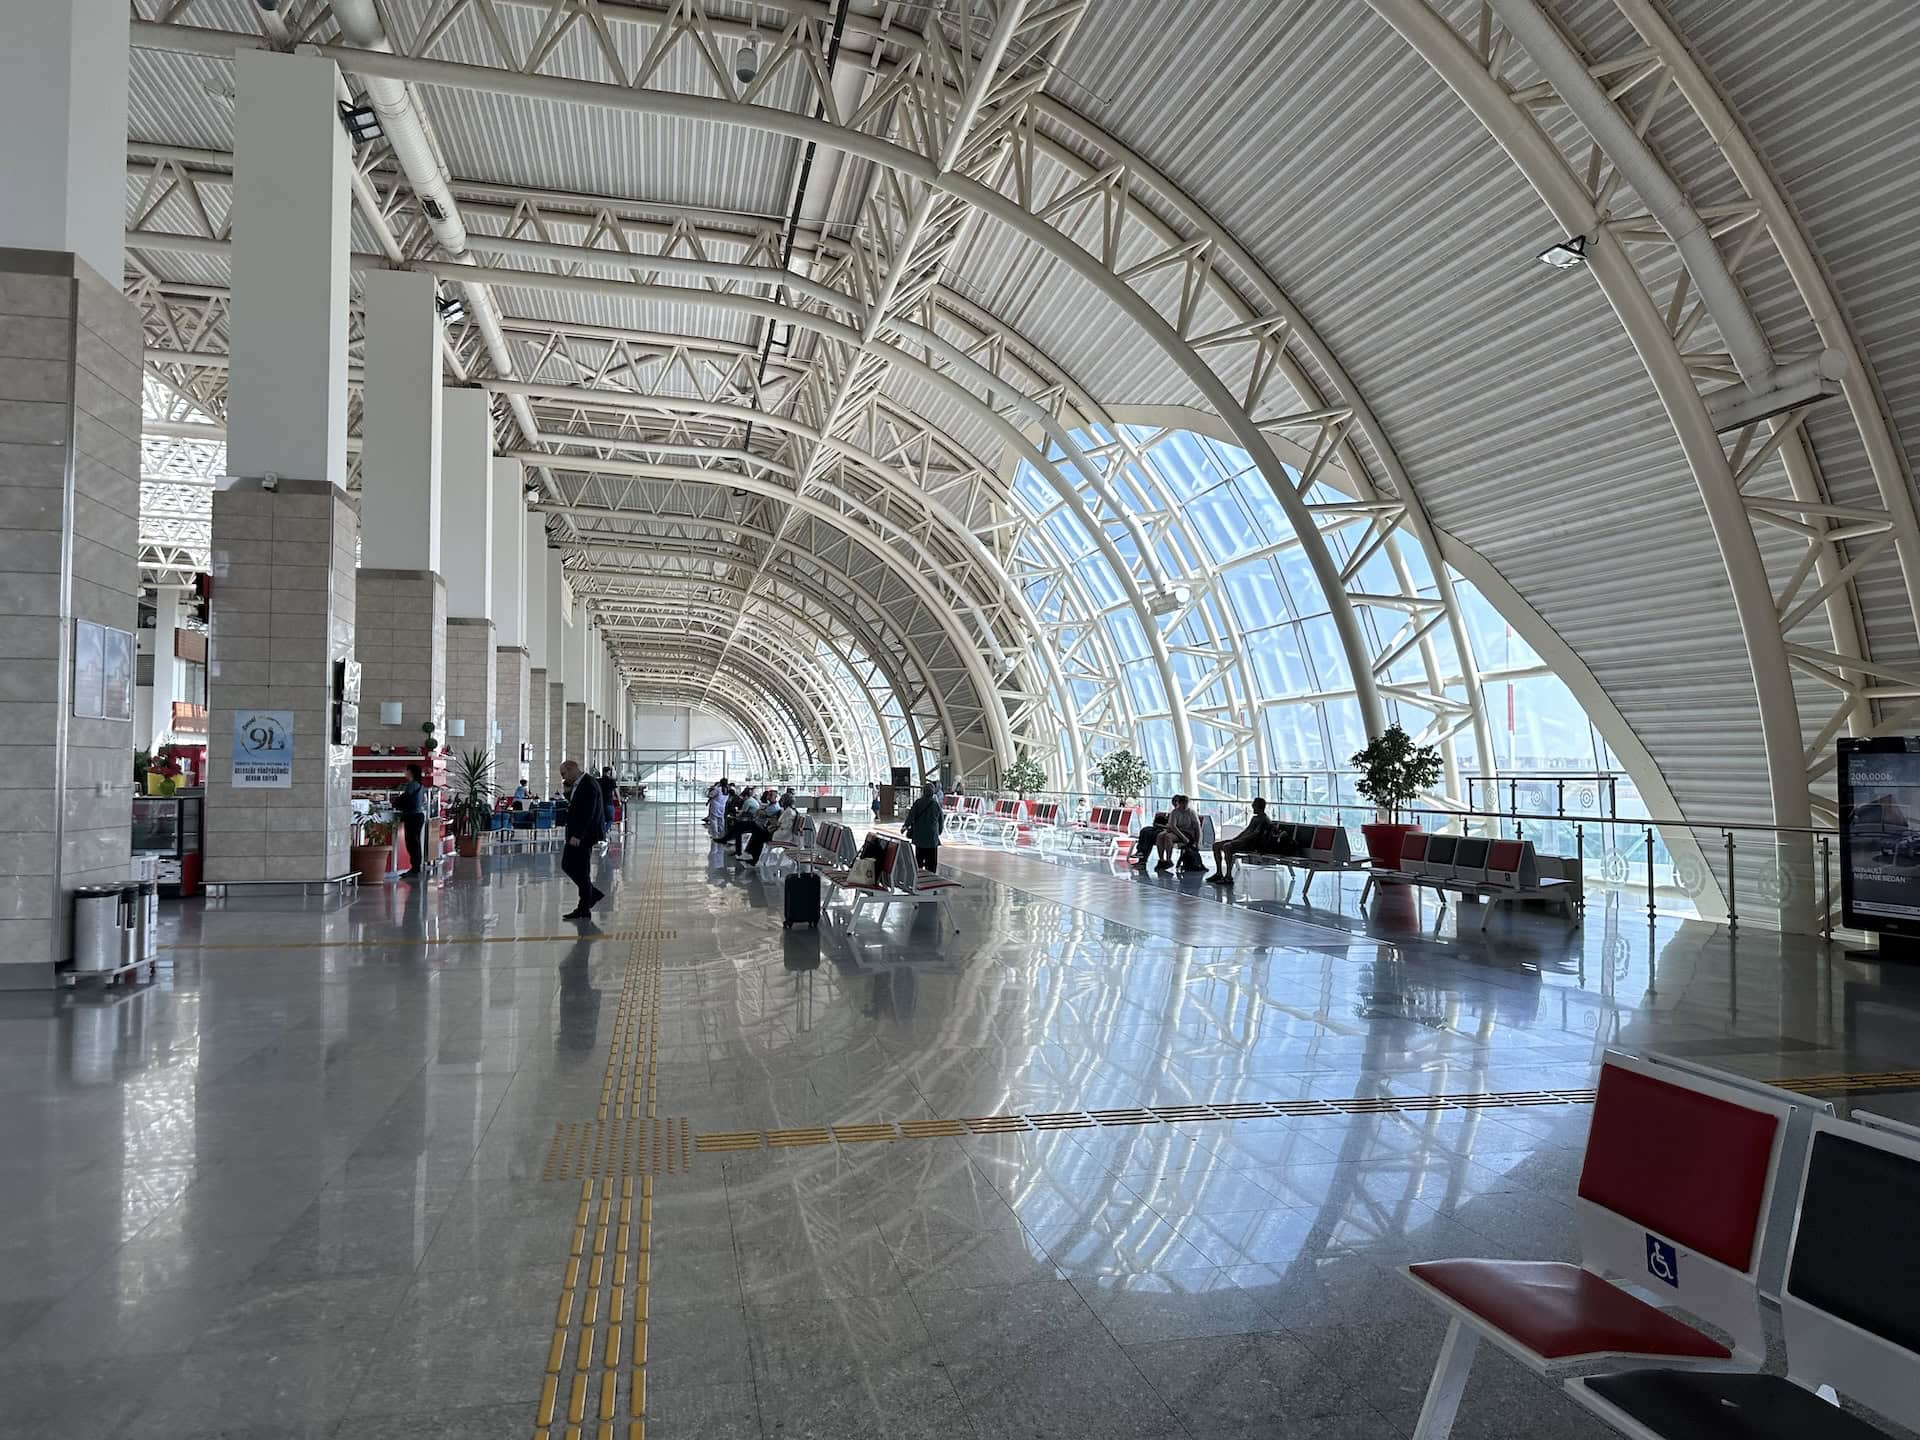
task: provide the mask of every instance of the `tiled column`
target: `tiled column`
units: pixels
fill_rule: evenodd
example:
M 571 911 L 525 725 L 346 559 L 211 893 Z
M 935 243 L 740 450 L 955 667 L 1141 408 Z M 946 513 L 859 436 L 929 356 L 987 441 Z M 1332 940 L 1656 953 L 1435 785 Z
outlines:
M 136 552 L 143 340 L 138 313 L 120 295 L 126 201 L 127 11 L 104 0 L 74 0 L 64 5 L 15 5 L 0 24 L 0 262 L 0 775 L 8 812 L 0 844 L 0 989 L 52 986 L 57 962 L 68 958 L 72 887 L 124 879 L 128 873 L 137 577 Z M 110 643 L 125 672 L 106 706 L 98 683 L 75 684 L 76 646 L 88 657 Z
M 576 758 L 584 765 L 589 763 L 590 755 L 588 740 L 588 709 L 583 703 L 568 701 L 565 705 L 564 753 L 566 757 Z
M 332 667 L 353 654 L 358 510 L 345 494 L 349 232 L 347 142 L 337 111 L 338 70 L 323 58 L 247 50 L 234 56 L 236 100 L 228 469 L 241 480 L 213 495 L 213 588 L 209 649 L 209 779 L 206 808 L 206 873 L 208 880 L 316 880 L 347 871 L 351 812 L 351 751 L 331 743 Z M 260 711 L 285 712 L 291 721 L 291 773 L 284 788 L 234 785 L 234 730 Z
M 477 389 L 445 388 L 442 399 L 442 452 L 441 567 L 447 594 L 447 644 L 446 742 L 450 750 L 462 754 L 477 750 L 492 754 L 496 698 L 495 624 L 492 616 L 493 528 L 491 417 L 487 392 Z
M 528 693 L 530 663 L 527 645 L 527 616 L 524 483 L 521 462 L 503 458 L 493 460 L 492 610 L 495 626 L 496 697 L 494 714 L 499 736 L 495 746 L 496 783 L 509 794 L 529 769 L 521 760 L 521 748 L 528 735 L 529 712 Z
M 355 652 L 363 668 L 359 740 L 363 744 L 416 750 L 427 739 L 422 723 L 433 720 L 438 738 L 445 740 L 446 652 L 446 601 L 444 585 L 436 573 L 425 570 L 374 570 L 363 568 L 358 571 Z M 394 726 L 382 723 L 382 703 L 399 703 L 400 722 Z
M 435 287 L 431 275 L 371 270 L 362 277 L 366 324 L 362 426 L 361 510 L 364 528 L 359 569 L 356 652 L 362 666 L 361 743 L 414 750 L 428 739 L 422 725 L 432 721 L 437 741 L 449 743 L 445 722 L 447 671 L 445 625 L 448 607 L 442 572 L 442 404 Z M 382 707 L 400 705 L 398 724 L 385 723 Z
M 550 664 L 557 664 L 557 657 L 549 657 L 547 611 L 547 551 L 544 516 L 536 513 L 523 517 L 523 553 L 525 568 L 526 617 L 525 638 L 528 651 L 528 719 L 527 738 L 533 755 L 528 767 L 529 789 L 542 797 L 550 792 Z
M 549 694 L 548 734 L 548 778 L 550 788 L 558 788 L 558 764 L 568 756 L 567 743 L 566 708 L 568 698 L 577 691 L 579 680 L 572 670 L 571 642 L 571 597 L 563 574 L 559 552 L 549 549 L 545 553 L 547 634 Z
M 559 763 L 569 755 L 566 743 L 566 688 L 563 682 L 550 682 L 548 689 L 549 698 L 547 719 L 548 788 L 556 791 L 559 787 Z
M 497 675 L 493 623 L 488 619 L 448 615 L 446 623 L 446 743 L 450 752 L 462 754 L 475 750 L 493 753 L 492 729 L 497 701 Z
M 209 881 L 310 881 L 347 872 L 351 807 L 351 751 L 332 744 L 332 662 L 352 654 L 355 612 L 354 557 L 359 533 L 357 510 L 343 490 L 327 481 L 279 479 L 271 492 L 258 480 L 242 480 L 216 494 L 212 522 L 213 595 L 209 657 L 209 770 L 205 867 Z M 232 783 L 235 728 L 260 711 L 284 713 L 291 723 L 292 772 L 286 788 L 237 787 Z
M 40 988 L 54 984 L 54 964 L 67 958 L 72 888 L 126 878 L 129 860 L 133 689 L 142 337 L 138 311 L 73 253 L 0 249 L 0 761 L 9 813 L 0 846 L 0 988 Z M 125 654 L 125 693 L 103 703 L 97 682 L 75 693 L 75 647 L 84 623 L 89 655 L 104 625 Z

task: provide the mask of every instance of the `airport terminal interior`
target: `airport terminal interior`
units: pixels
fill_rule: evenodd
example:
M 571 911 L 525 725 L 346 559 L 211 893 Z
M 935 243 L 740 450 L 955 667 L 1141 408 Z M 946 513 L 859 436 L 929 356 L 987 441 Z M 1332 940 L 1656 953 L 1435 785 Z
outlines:
M 0 1436 L 134 1440 L 1913 1440 L 1920 1427 L 1920 264 L 1920 6 L 1873 0 L 39 0 L 0 15 L 0 794 Z

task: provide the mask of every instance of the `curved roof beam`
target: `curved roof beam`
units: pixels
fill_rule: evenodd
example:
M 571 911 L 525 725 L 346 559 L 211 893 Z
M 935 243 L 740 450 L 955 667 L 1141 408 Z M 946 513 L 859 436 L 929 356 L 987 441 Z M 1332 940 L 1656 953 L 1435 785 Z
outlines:
M 987 702 L 998 693 L 994 677 L 952 612 L 925 578 L 891 549 L 880 544 L 841 513 L 821 501 L 793 494 L 771 483 L 748 475 L 570 456 L 556 456 L 540 452 L 515 452 L 507 458 L 523 458 L 532 453 L 556 477 L 564 473 L 618 475 L 655 479 L 698 486 L 740 489 L 782 500 L 832 528 L 877 557 L 909 589 L 939 625 L 965 665 L 981 701 L 990 736 L 1002 765 L 1011 759 L 1011 738 L 1004 709 Z M 618 518 L 622 512 L 543 502 L 533 508 L 549 513 L 589 514 Z
M 728 692 L 702 702 L 700 695 L 701 684 L 706 677 L 702 676 L 699 683 L 689 681 L 684 688 L 673 678 L 665 675 L 653 678 L 642 703 L 698 705 L 704 703 L 707 708 L 719 712 L 732 726 L 738 735 L 757 751 L 760 762 L 770 768 L 775 764 L 776 750 L 771 732 L 767 730 L 762 717 Z
M 1078 488 L 1067 480 L 1057 464 L 1005 415 L 942 370 L 877 341 L 872 348 L 890 351 L 891 365 L 928 385 L 996 432 L 1009 451 L 1028 462 L 1074 512 L 1083 532 L 1100 549 L 1142 627 L 1171 706 L 1171 717 L 1183 764 L 1182 788 L 1197 789 L 1189 725 L 1179 683 L 1149 601 L 1133 569 L 1111 539 L 1107 523 L 1120 523 L 1137 533 L 1136 544 L 1144 557 L 1154 554 L 1151 542 L 1139 529 L 1139 523 L 1100 477 L 1093 488 L 1103 497 L 1104 514 L 1092 510 Z M 502 282 L 593 294 L 687 300 L 687 288 L 517 271 L 487 272 Z M 806 330 L 821 331 L 832 328 L 828 321 L 814 313 L 747 296 L 694 291 L 700 303 L 738 310 Z M 995 392 L 1020 394 L 1022 411 L 1045 412 L 1002 378 L 954 350 L 953 367 Z M 565 387 L 533 387 L 558 392 L 561 398 L 578 398 L 581 392 Z M 1324 538 L 1313 528 L 1305 545 L 1325 550 Z M 1370 663 L 1356 672 L 1367 687 L 1372 687 Z M 751 411 L 758 423 L 770 423 L 775 417 L 767 412 Z M 524 382 L 496 382 L 522 393 Z M 1342 592 L 1329 598 L 1330 606 L 1345 597 Z M 1002 765 L 1011 756 L 1004 752 L 997 758 Z M 1305 508 L 1296 496 L 1294 508 Z M 617 396 L 619 391 L 597 392 Z
M 1770 580 L 1745 509 L 1739 481 L 1673 333 L 1617 233 L 1603 224 L 1595 195 L 1520 100 L 1489 70 L 1487 60 L 1423 0 L 1368 0 L 1456 94 L 1528 180 L 1566 234 L 1591 236 L 1586 261 L 1641 359 L 1689 462 L 1724 562 L 1753 675 L 1774 824 L 1799 830 L 1812 824 L 1808 767 L 1790 663 Z
M 851 694 L 858 693 L 886 747 L 885 757 L 876 757 L 889 769 L 897 758 L 894 727 L 870 685 L 861 679 L 859 663 L 845 650 L 839 638 L 818 628 L 810 616 L 772 596 L 756 592 L 753 602 L 828 651 L 841 668 Z M 730 594 L 737 604 L 730 610 L 708 598 L 668 592 L 640 593 L 599 599 L 594 607 L 610 629 L 616 629 L 627 620 L 641 615 L 661 616 L 688 614 L 708 619 L 739 613 L 738 601 L 745 597 L 745 587 L 707 587 L 711 594 Z M 893 697 L 896 710 L 900 710 L 900 698 L 889 688 L 885 693 Z M 918 744 L 909 744 L 909 753 L 917 758 Z M 902 711 L 901 726 L 907 724 Z
M 637 638 L 645 647 L 658 638 L 662 645 L 698 637 L 725 641 L 725 633 L 715 634 L 710 622 L 726 626 L 738 622 L 758 647 L 781 658 L 796 683 L 804 683 L 820 720 L 832 722 L 836 744 L 829 746 L 836 763 L 850 766 L 860 761 L 858 773 L 869 773 L 889 763 L 889 756 L 873 754 L 865 738 L 871 733 L 886 735 L 881 716 L 870 696 L 853 681 L 851 669 L 833 674 L 818 653 L 795 643 L 773 618 L 756 611 L 740 611 L 709 602 L 681 598 L 646 608 L 600 607 L 595 611 L 602 635 Z M 870 711 L 871 728 L 862 724 L 850 705 L 856 691 Z
M 830 122 L 737 101 L 432 60 L 404 59 L 336 46 L 317 46 L 315 50 L 353 69 L 397 78 L 767 129 L 831 146 L 887 168 L 891 173 L 989 214 L 1056 257 L 1105 295 L 1172 359 L 1232 429 L 1237 443 L 1254 458 L 1301 536 L 1354 674 L 1361 713 L 1370 733 L 1383 727 L 1383 713 L 1364 636 L 1333 559 L 1260 428 L 1224 380 L 1212 370 L 1193 342 L 1207 340 L 1166 321 L 1130 280 L 1142 277 L 1137 266 L 1124 275 L 1049 224 L 1047 215 L 907 147 Z M 256 41 L 241 35 L 135 22 L 138 43 L 224 53 Z M 1191 740 L 1181 708 L 1172 715 L 1185 767 L 1191 771 Z M 1164 661 L 1157 627 L 1147 625 L 1148 635 Z M 1238 337 L 1211 337 L 1215 348 L 1251 337 Z M 1169 675 L 1166 686 L 1170 699 L 1180 692 Z
M 812 764 L 824 745 L 822 736 L 809 730 L 814 723 L 808 706 L 783 676 L 760 674 L 741 664 L 716 666 L 717 655 L 706 649 L 662 650 L 646 656 L 634 671 L 633 687 L 644 693 L 648 676 L 672 673 L 675 662 L 684 662 L 684 673 L 697 675 L 702 681 L 724 675 L 740 698 L 759 707 L 769 721 L 778 721 L 779 730 L 767 731 L 776 742 L 776 752 L 792 757 L 798 763 Z M 786 741 L 784 746 L 778 743 L 782 731 Z
M 886 643 L 878 627 L 885 619 L 878 601 L 845 575 L 826 576 L 818 570 L 769 571 L 776 588 L 803 606 L 809 603 L 820 608 L 827 621 L 840 625 L 859 649 L 882 673 L 908 728 L 913 750 L 924 769 L 926 756 L 938 753 L 931 742 L 933 734 L 952 735 L 954 725 L 943 690 L 934 681 L 930 664 L 910 635 L 901 634 L 899 657 Z M 685 539 L 649 539 L 644 548 L 606 547 L 626 564 L 569 571 L 577 592 L 594 602 L 633 593 L 624 586 L 657 584 L 724 591 L 743 596 L 746 590 L 714 573 L 658 568 L 647 561 L 716 562 L 735 565 L 750 564 L 753 552 L 717 541 L 702 546 Z M 921 698 L 932 710 L 930 730 L 919 722 Z M 914 668 L 918 687 L 897 667 L 902 659 Z M 849 594 L 843 597 L 833 592 L 828 581 L 846 586 Z M 594 552 L 602 548 L 588 543 L 570 550 Z M 815 629 L 823 628 L 821 620 L 809 618 Z
M 1920 613 L 1920 543 L 1909 468 L 1890 428 L 1877 377 L 1809 237 L 1742 123 L 1659 7 L 1646 0 L 1612 0 L 1632 27 L 1640 47 L 1631 56 L 1591 63 L 1576 54 L 1577 74 L 1566 71 L 1564 55 L 1549 71 L 1550 85 L 1532 87 L 1543 99 L 1560 98 L 1575 113 L 1641 196 L 1665 182 L 1665 203 L 1652 216 L 1613 216 L 1608 223 L 1633 244 L 1630 257 L 1650 246 L 1697 252 L 1701 264 L 1728 272 L 1752 261 L 1761 234 L 1777 254 L 1823 347 L 1818 369 L 1834 377 L 1872 473 L 1880 508 L 1830 505 L 1806 431 L 1789 395 L 1755 406 L 1750 385 L 1708 392 L 1707 405 L 1724 431 L 1731 406 L 1756 414 L 1785 404 L 1787 413 L 1770 421 L 1792 498 L 1748 496 L 1747 511 L 1753 524 L 1796 534 L 1809 546 L 1799 571 L 1817 586 L 1811 597 L 1801 598 L 1798 583 L 1779 604 L 1786 625 L 1822 604 L 1834 647 L 1829 656 L 1789 643 L 1789 663 L 1840 692 L 1838 707 L 1807 747 L 1810 778 L 1820 778 L 1837 762 L 1829 743 L 1843 728 L 1858 734 L 1895 732 L 1911 722 L 1913 708 L 1877 704 L 1869 694 L 1874 681 L 1900 682 L 1902 676 L 1856 662 L 1871 654 L 1869 635 L 1877 609 L 1860 595 L 1859 577 L 1897 564 L 1907 605 L 1896 623 L 1909 639 L 1913 614 Z M 1711 215 L 1693 209 L 1685 187 L 1645 136 L 1657 108 L 1677 95 L 1710 143 L 1701 154 L 1718 158 L 1742 202 L 1716 205 Z M 1723 337 L 1746 335 L 1747 355 L 1729 338 L 1727 363 L 1711 372 L 1716 380 L 1736 371 L 1741 379 L 1774 362 L 1774 351 L 1732 273 L 1706 307 Z M 1539 60 L 1535 45 L 1571 47 L 1549 20 L 1550 36 L 1522 35 L 1526 48 Z M 1630 57 L 1635 85 L 1599 86 L 1597 77 L 1616 75 Z M 1812 807 L 1832 819 L 1832 800 L 1816 793 Z M 1721 256 L 1718 235 L 1734 235 L 1733 257 Z M 1636 85 L 1644 99 L 1636 116 L 1626 110 Z M 1695 300 L 1682 323 L 1692 323 L 1703 310 Z M 1642 185 L 1638 172 L 1649 165 L 1660 170 Z M 1739 307 L 1731 322 L 1721 319 L 1729 307 Z

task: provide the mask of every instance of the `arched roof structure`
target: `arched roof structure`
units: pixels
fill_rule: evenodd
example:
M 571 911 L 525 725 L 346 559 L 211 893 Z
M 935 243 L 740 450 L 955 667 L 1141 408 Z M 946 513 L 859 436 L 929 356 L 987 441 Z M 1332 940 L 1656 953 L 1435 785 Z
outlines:
M 1575 688 L 1648 794 L 1693 819 L 1800 825 L 1829 813 L 1833 737 L 1908 727 L 1920 704 L 1920 542 L 1912 491 L 1914 291 L 1897 283 L 1920 204 L 1913 191 L 1920 15 L 1894 2 L 1754 8 L 1712 0 L 1378 0 L 1187 8 L 1162 0 L 1002 0 L 934 10 L 808 0 L 733 9 L 623 0 L 348 0 L 262 10 L 241 0 L 135 0 L 129 187 L 130 286 L 149 314 L 149 564 L 191 556 L 196 463 L 223 419 L 230 114 L 218 92 L 237 47 L 314 45 L 359 89 L 382 85 L 433 141 L 422 153 L 362 146 L 355 179 L 355 264 L 423 268 L 467 292 L 469 321 L 447 327 L 448 371 L 495 394 L 498 448 L 527 462 L 572 582 L 649 696 L 706 696 L 773 758 L 955 767 L 985 779 L 1026 749 L 1076 787 L 1111 744 L 1161 746 L 1169 781 L 1203 793 L 1224 773 L 1280 769 L 1260 708 L 1277 697 L 1339 707 L 1364 734 L 1394 718 L 1447 744 L 1450 789 L 1494 751 L 1453 574 L 1469 574 Z M 1308 690 L 1279 697 L 1249 632 L 1311 620 L 1327 641 Z M 1187 433 L 1229 443 L 1245 471 L 1201 487 Z M 1576 238 L 1586 263 L 1557 272 L 1533 257 Z M 730 59 L 751 38 L 758 71 L 742 83 Z

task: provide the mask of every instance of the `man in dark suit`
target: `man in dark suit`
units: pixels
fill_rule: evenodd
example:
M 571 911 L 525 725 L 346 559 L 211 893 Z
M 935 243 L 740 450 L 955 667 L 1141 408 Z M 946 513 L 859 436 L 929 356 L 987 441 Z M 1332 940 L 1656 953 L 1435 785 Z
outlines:
M 563 761 L 560 773 L 567 800 L 567 816 L 561 869 L 578 886 L 579 898 L 575 909 L 561 918 L 568 920 L 586 919 L 593 907 L 605 894 L 591 882 L 593 848 L 607 835 L 601 794 L 593 777 L 584 773 L 577 761 L 570 758 Z

